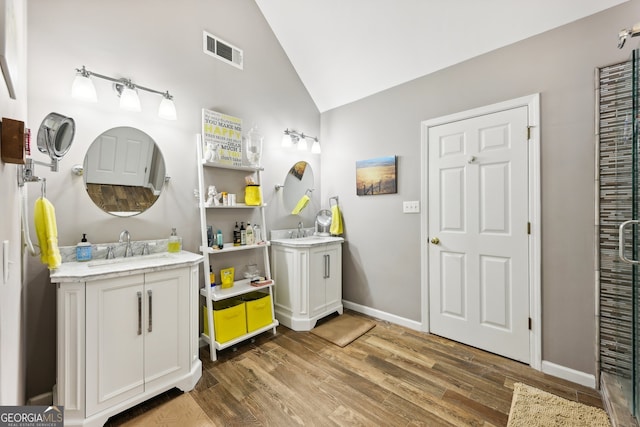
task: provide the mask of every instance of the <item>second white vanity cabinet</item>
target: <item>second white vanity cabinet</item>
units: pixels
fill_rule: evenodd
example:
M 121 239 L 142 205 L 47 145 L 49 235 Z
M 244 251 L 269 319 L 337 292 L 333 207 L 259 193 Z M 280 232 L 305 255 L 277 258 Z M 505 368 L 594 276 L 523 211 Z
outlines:
M 198 266 L 203 256 L 183 251 L 175 254 L 135 257 L 130 260 L 109 260 L 80 263 L 76 262 L 63 263 L 60 268 L 51 272 L 51 281 L 57 285 L 57 379 L 53 404 L 65 406 L 65 426 L 103 426 L 109 417 L 174 387 L 187 391 L 192 389 L 200 378 L 202 370 L 198 352 Z
M 296 331 L 307 331 L 313 329 L 318 320 L 334 312 L 343 313 L 342 294 L 342 238 L 332 237 L 330 238 L 272 239 L 272 273 L 275 280 L 275 307 L 276 317 L 280 323 Z

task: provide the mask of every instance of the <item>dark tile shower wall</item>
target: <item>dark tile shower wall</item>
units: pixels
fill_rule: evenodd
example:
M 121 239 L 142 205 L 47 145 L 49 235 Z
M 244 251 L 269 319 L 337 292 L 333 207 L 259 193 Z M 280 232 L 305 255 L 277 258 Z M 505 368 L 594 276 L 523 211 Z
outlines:
M 599 68 L 599 249 L 600 291 L 600 367 L 602 372 L 606 372 L 627 378 L 631 378 L 632 368 L 632 266 L 620 261 L 618 255 L 618 227 L 624 221 L 632 218 L 632 128 L 633 124 L 632 85 L 632 62 L 627 62 Z M 631 254 L 631 244 L 628 240 L 627 254 Z

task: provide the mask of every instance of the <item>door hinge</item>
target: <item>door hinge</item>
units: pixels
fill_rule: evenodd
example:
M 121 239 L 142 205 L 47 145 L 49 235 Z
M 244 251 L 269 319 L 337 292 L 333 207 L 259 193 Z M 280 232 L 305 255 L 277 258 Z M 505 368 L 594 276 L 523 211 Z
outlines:
M 528 329 L 531 330 L 532 330 L 532 320 L 529 316 L 528 321 Z
M 527 234 L 530 235 L 531 233 L 531 224 L 529 221 L 527 224 Z
M 531 126 L 527 126 L 527 141 L 531 139 L 531 131 L 532 127 Z

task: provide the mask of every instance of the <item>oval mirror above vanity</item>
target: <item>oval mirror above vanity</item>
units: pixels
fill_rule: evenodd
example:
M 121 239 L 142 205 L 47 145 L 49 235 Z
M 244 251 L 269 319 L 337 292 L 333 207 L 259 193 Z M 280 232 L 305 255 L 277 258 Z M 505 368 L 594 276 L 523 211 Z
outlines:
M 313 171 L 310 164 L 304 161 L 298 161 L 289 170 L 285 178 L 283 189 L 283 200 L 284 206 L 290 213 L 295 207 L 299 200 L 306 194 L 310 197 L 314 188 L 314 178 Z
M 88 150 L 84 160 L 84 178 L 85 188 L 91 199 L 96 205 L 109 214 L 125 217 L 136 215 L 143 212 L 155 203 L 161 192 L 165 182 L 166 169 L 162 153 L 153 139 L 143 131 L 130 127 L 115 127 L 100 134 L 92 143 Z

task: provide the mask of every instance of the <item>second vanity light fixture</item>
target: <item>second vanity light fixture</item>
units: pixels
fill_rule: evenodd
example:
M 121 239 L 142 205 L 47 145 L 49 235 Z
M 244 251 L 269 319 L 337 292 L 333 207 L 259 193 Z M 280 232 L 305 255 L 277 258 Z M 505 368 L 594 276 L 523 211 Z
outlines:
M 159 117 L 169 120 L 177 120 L 176 110 L 173 98 L 168 91 L 162 92 L 133 83 L 131 80 L 122 78 L 118 79 L 93 72 L 86 69 L 84 64 L 81 69 L 76 69 L 76 76 L 72 86 L 72 97 L 78 99 L 89 102 L 97 102 L 96 90 L 90 77 L 95 77 L 113 82 L 114 89 L 120 98 L 120 108 L 131 111 L 141 111 L 140 101 L 138 95 L 137 90 L 141 90 L 161 95 L 162 99 L 159 106 L 158 113 Z
M 306 139 L 308 138 L 314 141 L 311 147 L 311 152 L 315 154 L 320 154 L 321 150 L 318 138 L 313 136 L 305 135 L 304 132 L 298 132 L 294 130 L 285 129 L 281 144 L 283 148 L 284 147 L 291 147 L 296 143 L 298 150 L 307 150 L 307 143 Z

